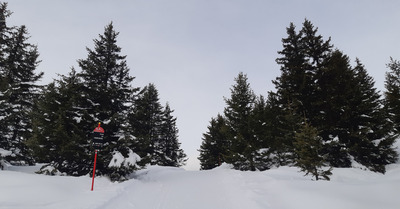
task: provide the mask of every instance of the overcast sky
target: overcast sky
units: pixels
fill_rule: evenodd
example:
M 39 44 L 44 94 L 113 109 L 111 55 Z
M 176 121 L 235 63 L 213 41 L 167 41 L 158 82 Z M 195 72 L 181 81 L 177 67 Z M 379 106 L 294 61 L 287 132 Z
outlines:
M 340 0 L 332 1 L 310 0 L 144 0 L 34 0 L 9 0 L 8 8 L 15 13 L 8 19 L 8 25 L 26 25 L 31 36 L 29 43 L 37 44 L 42 61 L 37 70 L 45 72 L 42 83 L 47 84 L 59 74 L 67 74 L 73 66 L 79 71 L 76 60 L 87 58 L 86 46 L 93 49 L 93 40 L 104 32 L 104 27 L 112 21 L 116 31 L 120 33 L 117 44 L 122 48 L 122 54 L 127 56 L 127 63 L 131 70 L 130 74 L 136 77 L 132 86 L 141 87 L 153 82 L 159 91 L 161 103 L 169 102 L 177 121 L 182 147 L 189 156 L 187 169 L 199 169 L 198 152 L 202 139 L 202 134 L 206 132 L 211 118 L 222 112 L 225 106 L 224 97 L 230 97 L 230 89 L 239 71 L 247 74 L 251 86 L 257 95 L 265 95 L 275 89 L 271 82 L 280 74 L 279 67 L 274 60 L 279 56 L 276 52 L 282 49 L 281 39 L 286 37 L 286 29 L 292 21 L 300 29 L 305 18 L 309 19 L 319 30 L 324 39 L 332 38 L 331 43 L 350 57 L 353 64 L 356 57 L 360 59 L 376 82 L 376 87 L 380 90 L 384 90 L 384 75 L 387 70 L 386 65 L 392 57 L 399 60 L 400 39 L 400 0 Z

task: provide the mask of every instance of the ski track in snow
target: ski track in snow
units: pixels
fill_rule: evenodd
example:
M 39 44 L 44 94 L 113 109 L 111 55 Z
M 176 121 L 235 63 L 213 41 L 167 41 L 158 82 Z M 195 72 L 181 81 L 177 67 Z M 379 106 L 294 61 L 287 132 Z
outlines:
M 400 200 L 397 196 L 400 185 L 400 165 L 396 164 L 388 166 L 386 175 L 371 172 L 356 168 L 334 169 L 330 181 L 313 181 L 311 176 L 305 176 L 294 167 L 282 167 L 262 172 L 247 172 L 231 170 L 227 164 L 209 171 L 188 171 L 178 168 L 153 166 L 136 172 L 131 180 L 120 183 L 113 183 L 103 177 L 96 177 L 94 191 L 90 191 L 91 181 L 90 176 L 77 177 L 55 176 L 49 176 L 34 174 L 34 169 L 27 167 L 11 167 L 4 171 L 0 171 L 0 209 L 23 209 L 27 208 L 38 209 L 125 209 L 133 208 L 142 209 L 275 209 L 375 209 L 398 209 L 400 205 Z

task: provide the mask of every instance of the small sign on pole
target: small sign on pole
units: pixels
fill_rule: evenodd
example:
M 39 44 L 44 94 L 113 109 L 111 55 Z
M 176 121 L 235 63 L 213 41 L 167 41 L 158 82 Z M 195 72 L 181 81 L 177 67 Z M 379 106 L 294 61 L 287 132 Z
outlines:
M 93 169 L 92 182 L 91 191 L 93 191 L 94 185 L 95 172 L 96 166 L 97 157 L 98 149 L 102 148 L 104 135 L 104 130 L 100 125 L 102 124 L 100 123 L 97 125 L 99 126 L 94 129 L 92 134 L 93 136 L 93 145 L 95 149 L 94 165 Z

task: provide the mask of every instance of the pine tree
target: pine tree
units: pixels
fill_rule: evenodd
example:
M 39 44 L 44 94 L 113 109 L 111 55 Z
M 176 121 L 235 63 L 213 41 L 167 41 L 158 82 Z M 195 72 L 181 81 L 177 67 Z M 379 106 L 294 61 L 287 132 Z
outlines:
M 200 169 L 203 170 L 213 169 L 214 168 L 221 165 L 224 162 L 226 162 L 225 158 L 228 154 L 229 149 L 231 143 L 229 133 L 229 128 L 226 123 L 226 120 L 219 113 L 216 118 L 212 118 L 208 127 L 207 133 L 204 133 L 202 139 L 202 143 L 199 150 L 200 154 L 198 158 L 200 161 Z
M 350 65 L 349 58 L 341 52 L 337 50 L 329 55 L 323 62 L 323 66 L 316 76 L 316 83 L 319 87 L 317 91 L 318 101 L 314 103 L 314 109 L 317 110 L 316 117 L 313 119 L 314 123 L 325 143 L 329 144 L 331 146 L 326 146 L 327 159 L 333 167 L 347 167 L 351 166 L 351 160 L 347 145 L 348 136 L 351 117 L 351 109 L 349 102 L 354 96 L 355 86 L 353 81 L 354 79 L 354 74 Z
M 146 164 L 150 163 L 150 164 L 154 165 L 159 163 L 155 156 L 161 139 L 162 119 L 162 112 L 163 108 L 159 101 L 159 95 L 155 85 L 151 83 L 142 89 L 138 96 L 136 100 L 130 115 L 129 120 L 132 125 L 133 129 L 133 137 L 134 135 L 139 143 L 140 151 L 139 155 L 143 157 L 142 163 Z
M 7 9 L 7 3 L 1 3 L 0 6 L 0 31 L 0 39 L 1 43 L 0 50 L 0 126 L 0 148 L 10 151 L 12 154 L 4 158 L 13 164 L 32 164 L 34 161 L 25 144 L 31 133 L 32 127 L 30 119 L 30 115 L 34 107 L 34 100 L 38 95 L 40 86 L 35 83 L 41 79 L 44 73 L 36 73 L 35 71 L 39 63 L 38 59 L 39 55 L 36 45 L 28 43 L 29 36 L 25 26 L 15 27 L 6 27 L 6 18 L 11 14 Z
M 351 140 L 348 145 L 351 154 L 355 159 L 358 162 L 375 171 L 385 173 L 385 165 L 396 162 L 397 158 L 397 154 L 393 148 L 393 144 L 395 140 L 395 135 L 392 134 L 393 127 L 391 122 L 387 120 L 387 114 L 385 110 L 382 106 L 383 103 L 378 92 L 374 86 L 373 78 L 369 76 L 365 68 L 357 58 L 356 65 L 353 69 L 355 76 L 354 82 L 355 86 L 355 93 L 351 102 L 353 116 L 349 122 L 351 136 Z
M 94 50 L 87 48 L 88 53 L 88 57 L 77 61 L 82 71 L 77 75 L 82 79 L 83 85 L 83 96 L 81 109 L 82 121 L 81 127 L 86 133 L 88 139 L 93 129 L 97 126 L 98 122 L 102 122 L 105 131 L 104 140 L 104 146 L 100 152 L 96 169 L 101 174 L 116 174 L 113 179 L 121 177 L 130 173 L 113 172 L 114 167 L 110 167 L 113 154 L 121 154 L 128 159 L 130 151 L 124 144 L 121 144 L 122 141 L 126 142 L 127 138 L 123 128 L 127 126 L 127 117 L 130 106 L 133 102 L 134 93 L 139 89 L 131 87 L 131 83 L 135 77 L 129 76 L 129 69 L 126 62 L 126 56 L 120 55 L 121 49 L 116 43 L 119 32 L 115 32 L 112 22 L 105 27 L 104 34 L 100 34 L 98 39 L 94 39 Z
M 245 170 L 256 170 L 254 159 L 257 154 L 257 142 L 252 129 L 252 119 L 251 115 L 254 107 L 255 96 L 247 80 L 247 75 L 240 73 L 235 79 L 236 82 L 231 89 L 231 98 L 225 100 L 227 106 L 224 111 L 224 114 L 227 121 L 227 125 L 229 126 L 232 138 L 232 144 L 229 151 L 230 151 L 228 159 L 226 158 L 227 162 L 233 164 L 236 169 Z
M 315 109 L 321 102 L 318 94 L 319 88 L 317 85 L 319 73 L 323 67 L 324 61 L 329 55 L 333 47 L 330 43 L 330 38 L 325 41 L 321 35 L 317 35 L 318 31 L 309 20 L 305 20 L 302 28 L 298 33 L 293 23 L 287 28 L 287 38 L 282 39 L 283 49 L 278 52 L 281 56 L 275 60 L 281 67 L 281 75 L 273 81 L 277 90 L 274 96 L 276 100 L 275 106 L 279 107 L 280 111 L 274 111 L 278 113 L 277 117 L 278 120 L 276 129 L 282 133 L 276 136 L 278 142 L 281 146 L 277 151 L 280 155 L 285 154 L 279 158 L 283 161 L 278 164 L 286 164 L 292 161 L 289 153 L 293 151 L 294 134 L 301 125 L 302 121 L 301 118 L 307 118 L 308 122 L 318 124 L 317 120 L 321 110 Z
M 285 112 L 281 117 L 288 116 L 296 118 L 302 117 L 307 119 L 307 123 L 316 128 L 320 136 L 326 144 L 323 151 L 327 155 L 327 159 L 332 166 L 341 167 L 351 167 L 351 158 L 375 171 L 384 172 L 384 165 L 395 160 L 397 156 L 391 147 L 394 137 L 391 133 L 391 126 L 390 121 L 386 120 L 386 111 L 382 106 L 380 96 L 374 87 L 374 83 L 360 62 L 356 60 L 356 65 L 353 69 L 349 63 L 349 58 L 338 50 L 332 51 L 330 40 L 324 41 L 312 24 L 307 19 L 303 24 L 303 28 L 297 33 L 293 24 L 287 29 L 288 38 L 282 40 L 284 49 L 279 52 L 283 57 L 277 59 L 277 63 L 281 65 L 281 76 L 274 81 L 277 89 L 277 96 L 279 104 Z M 294 110 L 294 114 L 286 111 Z M 301 122 L 295 119 L 290 121 Z M 300 127 L 298 124 L 291 127 Z
M 28 141 L 28 146 L 32 149 L 37 161 L 46 164 L 41 172 L 48 172 L 48 166 L 54 167 L 53 172 L 57 172 L 64 173 L 68 175 L 80 176 L 89 173 L 91 166 L 90 149 L 89 145 L 91 139 L 86 137 L 85 130 L 80 128 L 80 124 L 83 122 L 80 113 L 80 109 L 82 82 L 77 76 L 73 68 L 68 76 L 61 76 L 61 79 L 56 80 L 48 85 L 37 102 L 37 108 L 33 115 L 33 132 L 32 136 Z
M 320 180 L 318 179 L 323 178 L 328 181 L 331 174 L 331 169 L 323 170 L 323 168 L 326 164 L 325 157 L 322 155 L 323 145 L 324 147 L 322 138 L 318 134 L 317 128 L 310 126 L 306 121 L 302 128 L 296 133 L 295 138 L 296 140 L 294 144 L 296 149 L 295 150 L 297 157 L 296 164 L 302 171 L 306 173 L 306 175 L 310 174 L 315 177 L 316 180 Z
M 324 41 L 322 36 L 317 34 L 318 31 L 309 20 L 305 20 L 302 29 L 297 33 L 294 25 L 292 22 L 287 29 L 288 38 L 282 39 L 283 46 L 283 50 L 278 52 L 282 56 L 276 60 L 279 65 L 281 65 L 281 76 L 277 78 L 274 82 L 282 105 L 292 105 L 297 112 L 296 113 L 301 117 L 305 116 L 308 119 L 312 120 L 318 112 L 313 107 L 314 103 L 318 102 L 318 98 L 316 92 L 318 88 L 316 85 L 316 77 L 323 61 L 330 53 L 333 47 L 330 43 L 330 38 L 326 41 Z
M 387 107 L 389 113 L 389 117 L 392 121 L 393 122 L 396 134 L 400 134 L 400 62 L 391 58 L 390 59 L 390 63 L 386 65 L 389 69 L 389 72 L 386 72 L 385 86 L 386 90 L 384 93 L 385 106 Z
M 7 3 L 0 2 L 0 149 L 4 149 L 4 148 L 8 149 L 10 146 L 10 142 L 4 136 L 7 125 L 1 121 L 5 118 L 5 111 L 8 104 L 5 103 L 3 92 L 7 85 L 5 81 L 5 63 L 6 55 L 5 53 L 8 40 L 8 32 L 6 24 L 6 18 L 10 16 L 11 12 L 7 8 Z M 3 164 L 5 164 L 2 154 L 0 154 L 0 169 L 3 169 Z
M 157 159 L 158 165 L 164 166 L 168 166 L 179 167 L 185 165 L 186 159 L 187 161 L 186 155 L 182 149 L 180 148 L 180 144 L 178 140 L 178 130 L 176 126 L 176 118 L 172 116 L 173 111 L 170 107 L 168 103 L 167 103 L 163 110 L 162 115 L 161 133 L 160 139 L 155 150 L 155 156 Z
M 301 123 L 301 119 L 296 110 L 291 103 L 285 105 L 281 105 L 280 102 L 281 101 L 278 94 L 270 92 L 268 97 L 267 104 L 267 110 L 266 127 L 270 130 L 268 136 L 270 138 L 271 144 L 269 145 L 273 163 L 272 165 L 279 166 L 293 165 L 294 161 L 294 146 L 293 144 L 296 131 L 298 130 Z

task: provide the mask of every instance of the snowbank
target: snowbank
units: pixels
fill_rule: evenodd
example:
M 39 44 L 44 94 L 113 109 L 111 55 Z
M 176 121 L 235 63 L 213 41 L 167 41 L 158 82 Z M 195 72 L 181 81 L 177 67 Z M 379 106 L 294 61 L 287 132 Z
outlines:
M 393 165 L 389 166 L 385 175 L 380 174 L 355 168 L 334 169 L 330 181 L 315 181 L 299 172 L 299 168 L 283 167 L 262 172 L 243 172 L 230 169 L 230 165 L 224 165 L 215 169 L 207 171 L 188 171 L 178 168 L 162 167 L 156 166 L 136 172 L 133 179 L 122 183 L 112 183 L 107 179 L 99 176 L 95 180 L 94 191 L 90 191 L 91 178 L 87 176 L 83 177 L 49 176 L 33 174 L 34 167 L 11 167 L 6 171 L 0 171 L 0 208 L 9 209 L 17 208 L 66 209 L 124 209 L 128 208 L 149 209 L 268 209 L 359 209 L 375 209 L 379 208 L 390 209 L 397 209 L 400 205 L 400 200 L 397 196 L 400 185 L 400 165 Z

